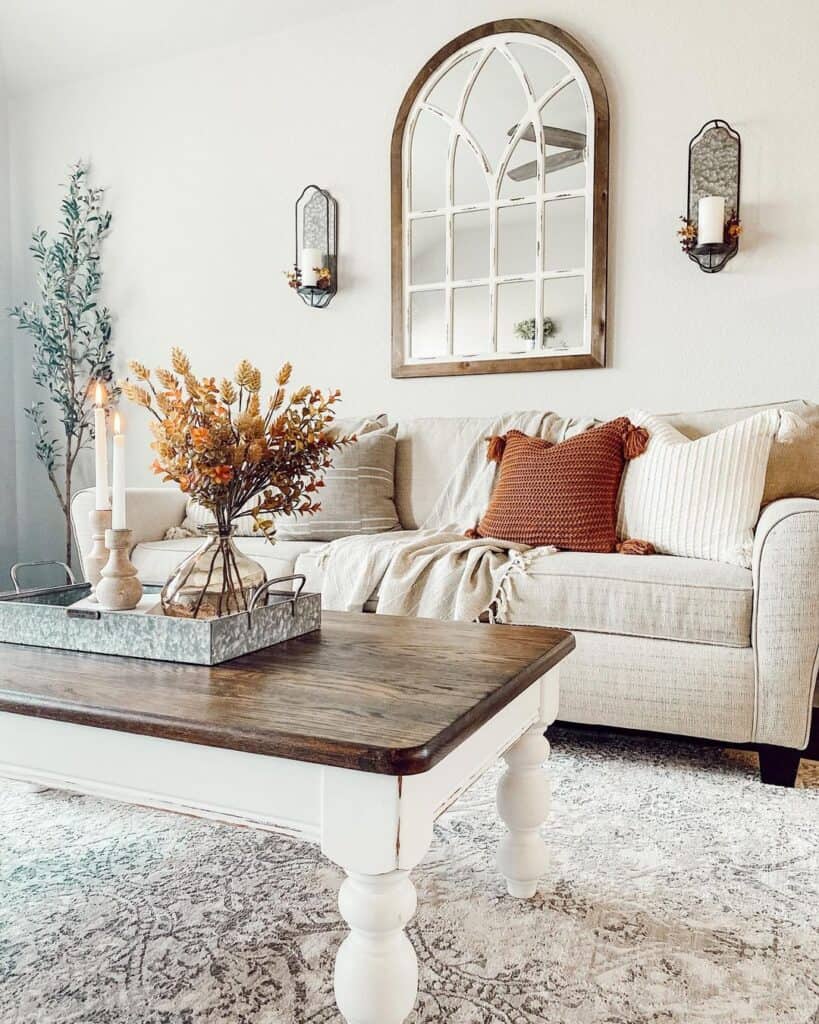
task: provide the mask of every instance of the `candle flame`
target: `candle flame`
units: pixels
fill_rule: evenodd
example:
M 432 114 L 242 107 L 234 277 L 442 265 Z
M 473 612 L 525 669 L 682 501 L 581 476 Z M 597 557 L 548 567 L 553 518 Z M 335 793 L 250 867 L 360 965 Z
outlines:
M 122 425 L 121 416 L 119 412 L 114 413 L 114 434 L 122 434 Z
M 96 384 L 95 393 L 95 404 L 99 407 L 104 406 L 106 399 L 106 394 L 104 386 L 99 380 Z

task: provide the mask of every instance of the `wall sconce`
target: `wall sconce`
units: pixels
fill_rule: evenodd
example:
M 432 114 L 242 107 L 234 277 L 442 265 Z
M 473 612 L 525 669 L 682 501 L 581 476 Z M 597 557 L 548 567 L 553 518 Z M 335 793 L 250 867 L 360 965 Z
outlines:
M 337 269 L 337 204 L 329 192 L 314 185 L 309 185 L 302 192 L 295 204 L 295 257 L 293 270 L 287 274 L 289 283 L 306 304 L 314 308 L 325 308 L 338 290 Z
M 707 121 L 689 143 L 687 212 L 679 232 L 683 250 L 705 273 L 717 273 L 737 254 L 741 230 L 740 213 L 740 179 L 741 145 L 740 135 L 723 119 Z

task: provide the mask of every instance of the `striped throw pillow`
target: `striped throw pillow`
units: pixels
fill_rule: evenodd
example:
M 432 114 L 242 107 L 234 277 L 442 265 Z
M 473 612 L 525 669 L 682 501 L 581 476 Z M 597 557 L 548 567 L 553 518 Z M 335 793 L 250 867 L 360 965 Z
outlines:
M 394 500 L 394 477 L 397 425 L 361 435 L 355 444 L 334 453 L 332 467 L 326 471 L 324 488 L 319 492 L 320 510 L 312 516 L 291 516 L 277 518 L 276 535 L 279 540 L 304 540 L 327 541 L 350 535 L 380 533 L 400 528 Z
M 387 427 L 387 415 L 382 413 L 373 416 L 340 418 L 335 421 L 329 433 L 336 436 L 356 434 L 360 439 L 362 435 L 382 430 Z M 215 520 L 212 512 L 202 506 L 193 499 L 189 498 L 186 507 L 185 519 L 181 525 L 181 530 L 190 534 L 197 534 L 200 527 L 214 524 Z M 252 517 L 242 517 L 235 522 L 237 536 L 256 537 L 261 535 L 253 529 L 254 523 Z M 334 452 L 332 458 L 335 466 L 343 457 L 343 453 Z M 258 495 L 248 503 L 246 508 L 256 506 L 259 500 Z M 289 524 L 291 518 L 284 521 Z M 174 534 L 179 531 L 172 528 Z M 320 500 L 324 503 L 323 494 Z
M 618 508 L 618 534 L 621 539 L 637 538 L 651 543 L 658 553 L 713 560 L 751 567 L 754 528 L 759 515 L 769 456 L 774 438 L 787 432 L 792 415 L 772 408 L 691 442 L 663 419 L 643 411 L 630 411 L 627 416 L 635 424 L 647 428 L 650 438 L 645 454 L 627 465 L 621 486 Z

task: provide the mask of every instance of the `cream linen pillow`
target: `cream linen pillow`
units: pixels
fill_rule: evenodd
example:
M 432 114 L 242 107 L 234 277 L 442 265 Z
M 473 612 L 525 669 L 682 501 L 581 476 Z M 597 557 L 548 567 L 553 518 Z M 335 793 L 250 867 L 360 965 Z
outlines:
M 627 464 L 621 487 L 618 512 L 618 534 L 621 539 L 636 539 L 651 542 L 659 553 L 713 560 L 751 567 L 754 530 L 759 514 L 770 451 L 775 436 L 783 439 L 800 424 L 794 415 L 773 408 L 693 441 L 656 416 L 641 410 L 627 413 L 633 424 L 645 427 L 651 436 L 645 454 Z
M 328 432 L 335 437 L 354 434 L 359 437 L 386 428 L 388 422 L 387 415 L 383 413 L 367 417 L 345 417 L 336 419 Z M 175 539 L 180 533 L 197 534 L 200 526 L 212 525 L 215 521 L 213 514 L 207 509 L 198 504 L 194 499 L 188 498 L 185 518 L 180 528 L 172 528 L 168 533 L 168 539 Z M 243 517 L 236 522 L 236 536 L 260 536 L 259 532 L 253 530 L 254 522 L 251 517 Z M 334 464 L 340 458 L 342 453 L 336 452 L 333 456 Z M 257 504 L 259 498 L 255 498 L 248 504 L 252 507 Z

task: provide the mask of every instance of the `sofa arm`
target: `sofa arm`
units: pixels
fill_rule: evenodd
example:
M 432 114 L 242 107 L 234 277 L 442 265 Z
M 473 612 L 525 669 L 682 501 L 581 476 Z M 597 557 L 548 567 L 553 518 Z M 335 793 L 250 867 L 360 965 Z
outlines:
M 804 749 L 809 737 L 814 689 L 819 665 L 819 499 L 793 498 L 773 502 L 763 511 L 756 529 L 753 559 L 754 606 L 752 630 L 756 680 L 756 700 L 753 735 L 755 742 Z
M 185 515 L 187 497 L 175 487 L 129 488 L 126 493 L 126 513 L 128 526 L 132 531 L 132 545 L 147 541 L 162 539 L 169 527 L 181 525 Z M 89 513 L 94 507 L 95 493 L 93 487 L 76 493 L 71 503 L 71 518 L 83 572 L 85 575 L 85 553 L 90 549 L 91 537 Z

